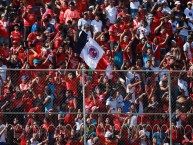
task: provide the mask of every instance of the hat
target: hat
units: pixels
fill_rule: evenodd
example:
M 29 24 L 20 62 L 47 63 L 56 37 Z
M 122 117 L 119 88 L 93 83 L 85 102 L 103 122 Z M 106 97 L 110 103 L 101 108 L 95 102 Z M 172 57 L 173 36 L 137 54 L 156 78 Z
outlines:
M 166 0 L 162 0 L 162 4 L 164 3 L 168 3 L 167 2 Z
M 74 6 L 75 5 L 74 2 L 70 2 L 69 6 Z
M 166 52 L 166 56 L 170 56 L 171 54 L 169 51 L 167 54 Z
M 91 132 L 93 133 L 89 134 L 89 138 L 92 136 L 96 136 L 96 133 L 95 132 Z
M 46 4 L 49 8 L 50 6 L 51 8 L 52 4 L 51 2 L 47 2 Z
M 32 9 L 32 5 L 29 5 L 25 8 L 29 9 Z
M 151 48 L 151 45 L 147 43 L 147 45 L 146 43 L 147 48 Z
M 191 35 L 188 35 L 187 37 L 187 41 L 188 40 L 192 39 Z
M 154 18 L 154 16 L 152 15 L 150 15 L 149 18 L 150 19 Z
M 176 5 L 181 5 L 180 1 L 176 1 L 175 4 Z
M 189 5 L 191 4 L 192 6 L 192 2 L 191 3 L 190 1 L 186 4 Z
M 92 112 L 99 108 L 100 107 L 94 106 L 91 108 Z
M 112 136 L 114 134 L 112 132 L 108 131 L 105 133 L 105 137 L 107 138 Z
M 87 122 L 91 120 L 90 118 L 87 118 L 86 122 L 87 120 Z
M 93 81 L 92 80 L 94 79 L 90 76 L 87 76 L 87 80 Z
M 188 61 L 191 63 L 193 63 L 193 58 L 192 58 Z
M 1 17 L 4 17 L 6 15 L 3 13 L 2 12 Z
M 82 14 L 87 15 L 88 15 L 88 12 L 86 11 Z
M 177 41 L 173 40 L 170 42 L 177 43 L 175 42 Z
M 98 141 L 99 143 L 99 136 L 98 138 L 97 136 L 93 138 L 93 142 L 95 145 Z
M 18 52 L 14 52 L 14 55 L 18 55 Z
M 39 62 L 39 60 L 38 59 L 34 59 L 33 62 L 34 64 L 38 64 Z
M 27 78 L 28 77 L 24 75 L 20 78 L 23 80 L 26 80 Z

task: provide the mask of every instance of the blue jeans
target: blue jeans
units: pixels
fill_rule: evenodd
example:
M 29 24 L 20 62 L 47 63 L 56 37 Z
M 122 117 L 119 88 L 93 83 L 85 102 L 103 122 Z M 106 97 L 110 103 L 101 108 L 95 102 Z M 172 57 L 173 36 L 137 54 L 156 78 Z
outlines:
M 187 36 L 181 35 L 179 36 L 183 39 L 184 43 L 187 41 Z
M 136 13 L 138 12 L 138 9 L 130 9 L 130 11 L 132 18 L 134 18 Z
M 0 145 L 6 145 L 6 143 L 4 142 L 0 142 Z

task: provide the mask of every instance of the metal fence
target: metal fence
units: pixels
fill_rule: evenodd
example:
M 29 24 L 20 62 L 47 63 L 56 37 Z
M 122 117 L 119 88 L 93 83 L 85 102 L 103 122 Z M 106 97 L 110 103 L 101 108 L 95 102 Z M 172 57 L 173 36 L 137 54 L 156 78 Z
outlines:
M 73 144 L 73 145 L 92 144 L 112 145 L 116 144 L 120 145 L 124 144 L 129 145 L 131 144 L 140 145 L 185 144 L 192 144 L 193 138 L 193 104 L 192 72 L 160 70 L 161 71 L 141 71 L 133 70 L 121 71 L 117 70 L 107 71 L 77 70 L 16 70 L 7 69 L 5 70 L 0 70 L 1 79 L 0 80 L 0 112 L 0 134 L 4 134 L 7 144 L 19 144 L 23 145 L 28 144 L 60 144 L 64 145 Z

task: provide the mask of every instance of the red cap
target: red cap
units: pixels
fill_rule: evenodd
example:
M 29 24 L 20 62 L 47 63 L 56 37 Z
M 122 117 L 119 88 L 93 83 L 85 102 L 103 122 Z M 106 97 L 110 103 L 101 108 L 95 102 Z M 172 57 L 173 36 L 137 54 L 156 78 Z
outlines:
M 180 115 L 180 119 L 183 121 L 187 120 L 186 119 L 186 115 L 185 114 L 181 114 L 183 115 Z
M 25 8 L 29 9 L 32 9 L 32 5 L 29 5 Z
M 192 63 L 193 63 L 193 58 L 191 58 L 189 62 Z
M 193 101 L 193 94 L 190 94 L 190 97 Z

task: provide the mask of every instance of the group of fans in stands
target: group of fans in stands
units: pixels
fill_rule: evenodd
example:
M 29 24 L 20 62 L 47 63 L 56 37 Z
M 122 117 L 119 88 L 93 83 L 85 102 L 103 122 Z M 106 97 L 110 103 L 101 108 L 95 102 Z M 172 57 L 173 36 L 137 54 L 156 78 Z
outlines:
M 163 145 L 170 144 L 170 140 L 176 145 L 193 145 L 193 37 L 193 0 L 175 0 L 61 0 L 1 0 L 0 5 L 0 112 L 0 145 L 83 145 L 85 140 L 87 145 Z M 82 30 L 100 45 L 105 53 L 103 57 L 108 60 L 111 71 L 99 71 L 91 70 L 76 51 L 77 47 L 76 42 L 80 39 L 79 35 Z M 84 126 L 83 109 L 85 107 L 86 122 Z M 172 127 L 170 126 L 169 117 L 171 113 Z

